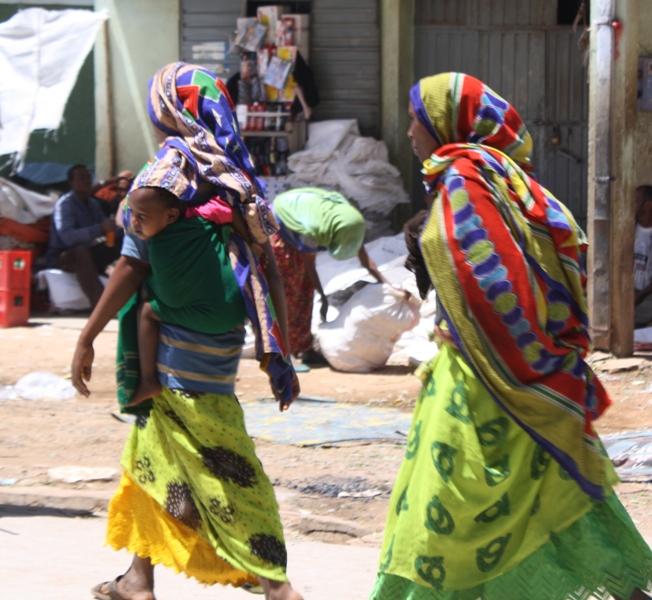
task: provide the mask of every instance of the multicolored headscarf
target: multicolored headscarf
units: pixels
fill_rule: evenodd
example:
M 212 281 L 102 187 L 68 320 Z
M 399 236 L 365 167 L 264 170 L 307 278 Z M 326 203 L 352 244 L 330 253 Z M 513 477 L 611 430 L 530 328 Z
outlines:
M 419 120 L 442 145 L 423 165 L 424 181 L 436 199 L 421 238 L 421 250 L 455 341 L 492 396 L 591 496 L 600 499 L 605 495 L 604 451 L 591 423 L 611 404 L 606 392 L 585 360 L 591 344 L 589 333 L 585 268 L 586 238 L 567 208 L 525 172 L 530 166 L 531 139 L 515 108 L 475 78 L 457 73 L 449 73 L 423 79 L 412 88 L 410 98 Z
M 168 136 L 158 153 L 148 162 L 135 179 L 130 192 L 143 187 L 163 187 L 193 207 L 210 201 L 221 214 L 224 201 L 242 214 L 252 241 L 257 244 L 264 244 L 270 235 L 278 231 L 279 226 L 264 199 L 262 188 L 256 177 L 253 161 L 241 137 L 233 103 L 225 86 L 214 74 L 199 66 L 176 62 L 160 69 L 150 82 L 148 108 L 153 125 Z M 234 231 L 228 248 L 236 279 L 243 293 L 248 314 L 256 336 L 256 357 L 270 378 L 275 395 L 283 402 L 291 401 L 294 372 L 273 307 L 266 278 L 252 246 Z M 200 188 L 202 182 L 211 183 L 221 202 L 202 194 Z M 130 227 L 128 203 L 122 217 L 126 228 Z M 213 219 L 209 220 L 221 222 L 219 216 Z

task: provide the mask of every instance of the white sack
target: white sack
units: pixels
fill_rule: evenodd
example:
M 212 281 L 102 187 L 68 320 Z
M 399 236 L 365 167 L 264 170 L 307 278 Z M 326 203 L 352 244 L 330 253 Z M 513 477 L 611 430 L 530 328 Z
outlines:
M 395 344 L 402 334 L 419 324 L 419 302 L 409 294 L 385 284 L 374 284 L 365 287 L 355 294 L 343 305 L 337 318 L 331 322 L 321 324 L 317 332 L 317 337 L 321 351 L 332 367 L 340 371 L 364 373 L 383 367 L 391 355 Z
M 100 25 L 107 17 L 106 11 L 96 13 L 88 10 L 76 10 L 50 11 L 40 8 L 29 8 L 21 11 L 7 21 L 0 24 L 0 135 L 0 155 L 17 153 L 16 162 L 21 163 L 26 153 L 31 132 L 39 129 L 54 130 L 59 127 L 68 98 L 77 79 L 78 73 L 93 45 Z
M 404 280 L 408 278 L 414 278 L 413 274 L 403 267 L 408 253 L 403 233 L 392 236 L 379 238 L 365 245 L 367 253 L 387 280 L 396 287 L 402 287 Z M 340 290 L 344 290 L 358 281 L 376 282 L 373 276 L 362 266 L 357 256 L 343 261 L 337 260 L 326 252 L 317 253 L 316 264 L 317 272 L 324 291 L 327 296 Z

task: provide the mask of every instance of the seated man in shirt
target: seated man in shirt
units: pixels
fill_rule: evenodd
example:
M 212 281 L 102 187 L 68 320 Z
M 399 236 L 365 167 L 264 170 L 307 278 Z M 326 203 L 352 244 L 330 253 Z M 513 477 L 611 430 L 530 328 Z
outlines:
M 104 273 L 107 267 L 119 258 L 122 241 L 122 231 L 117 228 L 114 220 L 106 217 L 101 208 L 99 201 L 91 196 L 91 175 L 84 165 L 75 165 L 68 172 L 68 180 L 71 190 L 57 201 L 52 217 L 47 262 L 48 268 L 59 268 L 65 271 L 75 273 L 81 288 L 88 298 L 92 309 L 96 305 L 104 288 L 97 275 Z
M 648 326 L 652 320 L 652 186 L 647 185 L 636 188 L 635 209 L 636 227 L 634 249 L 634 275 L 635 297 L 635 324 L 636 328 Z

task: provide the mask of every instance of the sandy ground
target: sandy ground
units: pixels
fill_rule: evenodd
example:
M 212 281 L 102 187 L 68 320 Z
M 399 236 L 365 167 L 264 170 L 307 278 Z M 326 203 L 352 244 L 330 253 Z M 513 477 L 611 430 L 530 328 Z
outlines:
M 392 485 L 404 453 L 403 445 L 390 443 L 344 444 L 305 448 L 257 441 L 259 456 L 275 486 L 289 539 L 323 541 L 379 547 Z M 95 342 L 96 353 L 90 397 L 63 401 L 0 400 L 0 479 L 16 479 L 16 486 L 56 485 L 80 490 L 111 490 L 117 482 L 68 484 L 51 483 L 47 474 L 49 468 L 70 465 L 119 468 L 119 457 L 130 427 L 110 415 L 116 410 L 114 374 L 114 358 L 116 346 L 116 325 L 113 321 Z M 33 371 L 49 371 L 66 377 L 76 340 L 84 323 L 84 318 L 49 318 L 34 320 L 27 328 L 0 329 L 0 386 L 13 384 L 21 377 Z M 394 407 L 409 413 L 417 398 L 419 383 L 408 367 L 389 367 L 376 373 L 362 375 L 337 373 L 328 368 L 314 369 L 300 376 L 303 394 L 345 402 Z M 606 372 L 603 379 L 614 400 L 614 405 L 598 423 L 596 428 L 603 434 L 652 429 L 648 408 L 652 403 L 652 362 L 644 361 L 641 367 L 629 372 Z M 620 484 L 618 492 L 642 532 L 652 536 L 652 487 L 648 484 Z M 270 397 L 266 378 L 253 360 L 242 360 L 236 389 L 243 400 Z M 325 517 L 346 522 L 334 531 L 325 532 L 315 523 Z M 351 495 L 340 498 L 341 491 Z M 372 496 L 356 498 L 354 494 Z

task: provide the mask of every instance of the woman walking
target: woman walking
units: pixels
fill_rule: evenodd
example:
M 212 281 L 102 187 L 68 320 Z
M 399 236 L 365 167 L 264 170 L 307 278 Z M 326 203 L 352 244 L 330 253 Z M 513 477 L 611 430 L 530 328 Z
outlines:
M 73 360 L 72 377 L 75 387 L 87 397 L 93 357 L 92 341 L 121 307 L 118 355 L 118 395 L 123 411 L 139 415 L 122 456 L 123 478 L 109 508 L 107 543 L 116 549 L 126 548 L 135 555 L 131 567 L 124 575 L 93 587 L 92 594 L 100 600 L 154 600 L 153 565 L 161 563 L 206 584 L 261 585 L 268 600 L 302 600 L 286 580 L 287 555 L 274 491 L 255 453 L 254 443 L 246 432 L 243 413 L 233 390 L 244 334 L 243 320 L 248 316 L 257 334 L 257 355 L 283 410 L 298 395 L 298 384 L 285 349 L 287 334 L 283 292 L 267 236 L 278 227 L 259 194 L 252 163 L 241 138 L 228 92 L 216 77 L 202 68 L 177 62 L 158 71 L 150 83 L 149 112 L 162 148 L 137 177 L 131 193 L 173 198 L 177 214 L 186 203 L 185 218 L 153 235 L 149 242 L 130 235 L 102 297 L 80 337 Z M 158 379 L 163 389 L 151 400 L 128 407 L 138 382 L 137 313 L 140 289 L 144 280 L 150 293 L 164 294 L 172 307 L 179 298 L 192 299 L 202 277 L 218 279 L 226 293 L 215 295 L 209 316 L 214 331 L 206 332 L 161 320 L 157 360 Z M 148 211 L 140 205 L 130 222 L 144 232 L 154 214 L 166 215 L 166 211 Z M 179 268 L 197 262 L 201 272 Z M 201 225 L 195 226 L 189 220 L 202 217 Z
M 611 401 L 584 358 L 590 347 L 585 289 L 585 237 L 568 210 L 529 175 L 532 140 L 514 108 L 477 79 L 456 72 L 424 78 L 411 89 L 409 139 L 423 166 L 424 180 L 434 202 L 420 240 L 421 253 L 441 305 L 441 353 L 420 373 L 425 385 L 416 408 L 405 457 L 393 492 L 373 600 L 562 600 L 573 598 L 643 599 L 652 579 L 652 554 L 613 491 L 617 476 L 592 426 Z

